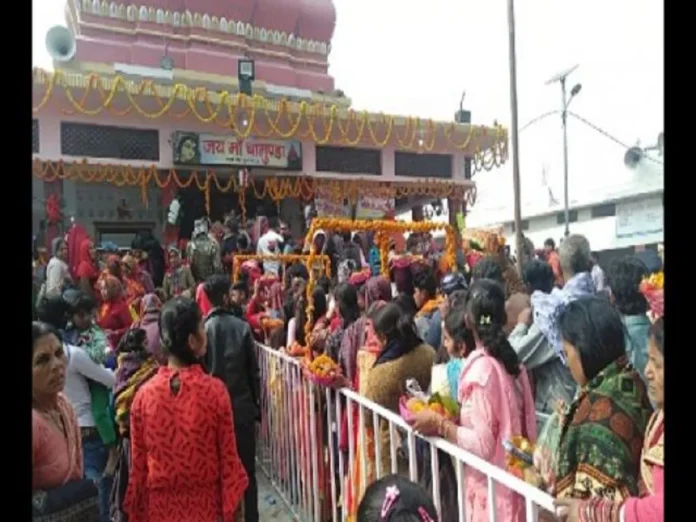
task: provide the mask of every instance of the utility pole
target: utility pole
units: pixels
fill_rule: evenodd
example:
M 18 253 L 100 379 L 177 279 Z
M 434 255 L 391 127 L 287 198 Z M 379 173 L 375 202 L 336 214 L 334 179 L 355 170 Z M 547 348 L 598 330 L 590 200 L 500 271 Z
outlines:
M 522 274 L 522 256 L 521 201 L 520 174 L 519 163 L 518 118 L 516 63 L 515 26 L 514 0 L 507 0 L 508 4 L 509 61 L 510 85 L 511 121 L 511 137 L 512 157 L 514 204 L 515 241 L 516 247 L 517 269 L 520 275 Z

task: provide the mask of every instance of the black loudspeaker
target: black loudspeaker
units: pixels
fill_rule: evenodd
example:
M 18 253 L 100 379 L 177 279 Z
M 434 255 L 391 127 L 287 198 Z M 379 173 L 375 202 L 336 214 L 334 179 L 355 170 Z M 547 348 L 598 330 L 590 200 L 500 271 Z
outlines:
M 455 113 L 454 118 L 455 122 L 458 123 L 463 124 L 467 124 L 471 123 L 471 111 L 460 109 Z
M 455 113 L 454 117 L 455 123 L 466 124 L 471 124 L 471 111 L 460 109 Z M 471 158 L 467 157 L 464 162 L 464 169 L 465 179 L 470 180 L 472 177 L 472 162 Z

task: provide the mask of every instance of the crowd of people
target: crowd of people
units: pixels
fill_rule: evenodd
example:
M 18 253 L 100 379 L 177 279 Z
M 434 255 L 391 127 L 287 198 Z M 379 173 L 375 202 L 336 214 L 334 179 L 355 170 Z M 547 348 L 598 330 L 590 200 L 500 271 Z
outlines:
M 527 249 L 521 277 L 501 244 L 472 261 L 459 251 L 457 267 L 443 267 L 439 249 L 430 236 L 411 234 L 402 249 L 392 244 L 387 278 L 370 235 L 317 231 L 310 246 L 293 241 L 286 223 L 261 219 L 255 235 L 242 230 L 232 218 L 217 228 L 200 219 L 188 244 L 163 247 L 149 234 L 137 237 L 127 255 L 100 251 L 78 225 L 53 242 L 52 258 L 35 266 L 36 319 L 33 325 L 33 483 L 36 520 L 165 521 L 259 520 L 255 462 L 257 425 L 261 420 L 261 382 L 255 342 L 289 353 L 299 344 L 313 357 L 325 354 L 342 368 L 331 387 L 348 387 L 396 414 L 407 380 L 415 380 L 422 390 L 449 396 L 461 406 L 458 423 L 425 409 L 408 420 L 419 435 L 441 437 L 501 468 L 508 466 L 504 442 L 520 435 L 537 446 L 527 478 L 557 498 L 557 513 L 544 515 L 572 522 L 642 522 L 663 520 L 664 339 L 662 306 L 641 291 L 643 281 L 662 267 L 649 267 L 636 256 L 621 257 L 601 271 L 585 237 L 571 234 L 558 247 L 549 239 L 541 252 Z M 346 419 L 339 419 L 338 449 L 361 460 L 353 476 L 321 477 L 346 483 L 340 509 L 347 520 L 363 522 L 386 520 L 452 521 L 457 519 L 456 481 L 450 459 L 440 459 L 440 514 L 428 496 L 433 477 L 426 445 L 418 445 L 418 485 L 398 475 L 377 476 L 376 470 L 402 469 L 402 456 L 393 468 L 389 451 L 381 451 L 379 469 L 375 462 L 375 443 L 388 448 L 390 433 L 386 423 L 349 432 Z M 486 521 L 492 508 L 501 522 L 524 522 L 525 506 L 522 497 L 498 484 L 492 505 L 485 475 L 472 469 L 465 474 L 465 502 L 468 522 Z M 234 255 L 255 252 L 262 255 L 306 252 L 309 247 L 330 257 L 332 278 L 321 267 L 267 260 L 243 262 L 238 281 L 230 282 Z M 313 314 L 307 317 L 307 282 L 312 278 Z M 327 452 L 321 451 L 319 466 L 328 470 Z M 549 415 L 545 423 L 538 422 L 536 412 Z

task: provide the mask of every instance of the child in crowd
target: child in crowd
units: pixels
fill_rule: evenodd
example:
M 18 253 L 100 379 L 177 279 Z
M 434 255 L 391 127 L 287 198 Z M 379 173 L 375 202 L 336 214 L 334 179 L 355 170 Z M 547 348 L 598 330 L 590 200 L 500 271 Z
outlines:
M 96 310 L 96 304 L 91 297 L 78 290 L 69 290 L 64 293 L 64 298 L 70 309 L 70 318 L 65 333 L 65 340 L 68 344 L 82 348 L 96 364 L 113 367 L 114 355 L 106 334 L 93 320 Z M 91 398 L 92 412 L 98 432 L 105 446 L 113 447 L 116 441 L 116 434 L 110 402 L 110 390 L 103 385 L 90 380 L 89 382 Z
M 439 520 L 433 501 L 424 488 L 402 476 L 394 474 L 385 477 L 372 483 L 366 490 L 363 498 L 358 509 L 357 522 L 379 522 L 383 521 L 396 522 L 438 522 Z

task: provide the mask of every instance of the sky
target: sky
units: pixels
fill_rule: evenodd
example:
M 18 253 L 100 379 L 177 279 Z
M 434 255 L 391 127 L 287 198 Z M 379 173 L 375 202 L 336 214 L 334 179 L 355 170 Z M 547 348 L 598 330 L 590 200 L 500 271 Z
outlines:
M 472 111 L 472 121 L 477 124 L 491 124 L 496 121 L 509 128 L 510 117 L 507 0 L 333 0 L 338 14 L 330 57 L 330 72 L 357 109 L 450 120 L 458 107 L 462 91 L 466 91 L 465 108 Z M 577 64 L 578 68 L 568 79 L 569 86 L 581 83 L 583 88 L 569 109 L 631 146 L 639 139 L 643 146 L 654 144 L 664 125 L 664 13 L 662 0 L 516 0 L 517 83 L 520 126 L 546 112 L 561 109 L 560 85 L 544 85 L 556 73 Z M 624 149 L 570 117 L 568 127 L 569 153 L 569 189 L 571 202 L 597 190 L 598 186 L 621 183 L 627 174 L 623 164 Z M 548 198 L 547 190 L 540 190 L 543 171 L 554 195 L 562 201 L 563 189 L 562 137 L 560 119 L 556 114 L 531 125 L 520 134 L 520 166 L 523 207 Z M 479 188 L 476 208 L 501 208 L 512 217 L 512 177 L 510 161 L 504 167 L 474 175 Z M 64 21 L 62 0 L 33 0 L 33 56 L 35 65 L 50 65 L 43 40 L 49 27 Z

